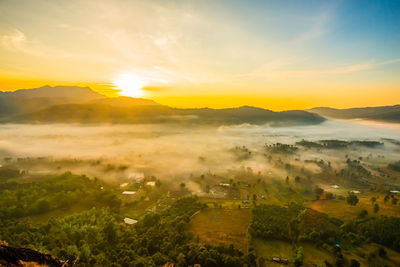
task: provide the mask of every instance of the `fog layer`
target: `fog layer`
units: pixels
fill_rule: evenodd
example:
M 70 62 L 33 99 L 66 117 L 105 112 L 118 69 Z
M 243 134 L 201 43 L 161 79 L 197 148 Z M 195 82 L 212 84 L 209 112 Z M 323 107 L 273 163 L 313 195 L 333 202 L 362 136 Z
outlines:
M 264 145 L 278 142 L 292 144 L 303 139 L 314 141 L 324 139 L 359 140 L 374 140 L 381 141 L 385 138 L 397 140 L 400 136 L 400 124 L 378 124 L 361 121 L 350 121 L 330 120 L 321 124 L 312 126 L 286 127 L 254 126 L 249 125 L 210 127 L 184 127 L 177 125 L 102 125 L 54 124 L 43 125 L 9 124 L 1 125 L 0 136 L 0 156 L 17 158 L 34 157 L 49 157 L 53 160 L 64 159 L 94 160 L 99 159 L 109 163 L 126 165 L 126 170 L 120 175 L 127 177 L 133 174 L 143 172 L 147 175 L 155 175 L 160 178 L 165 177 L 187 177 L 191 174 L 197 174 L 203 172 L 216 172 L 243 166 L 250 167 L 255 171 L 266 171 L 272 168 L 265 159 L 264 150 Z M 252 152 L 252 156 L 245 160 L 238 161 L 232 151 L 235 146 L 244 146 Z M 398 156 L 398 146 L 385 142 L 385 146 L 380 150 L 387 150 L 389 158 Z M 313 152 L 301 153 L 301 158 L 332 157 L 328 152 L 321 156 Z M 86 166 L 81 171 L 91 174 L 94 168 Z M 105 176 L 97 169 L 94 175 Z

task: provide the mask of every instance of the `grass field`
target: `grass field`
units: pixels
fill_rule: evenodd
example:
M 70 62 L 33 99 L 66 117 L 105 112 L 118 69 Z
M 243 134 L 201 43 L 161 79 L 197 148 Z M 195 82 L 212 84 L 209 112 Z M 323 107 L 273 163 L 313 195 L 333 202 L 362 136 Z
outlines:
M 363 210 L 367 210 L 369 215 L 375 215 L 373 209 L 373 204 L 370 200 L 372 196 L 377 198 L 376 204 L 377 202 L 379 206 L 379 211 L 376 215 L 382 215 L 398 217 L 400 216 L 400 203 L 393 205 L 390 200 L 386 203 L 383 202 L 384 196 L 383 194 L 358 194 L 359 202 L 356 206 L 351 206 L 344 200 L 322 200 L 311 202 L 306 203 L 306 207 L 307 206 L 320 212 L 328 214 L 329 216 L 338 218 L 344 221 L 348 221 L 356 218 L 359 213 Z
M 343 253 L 344 257 L 348 259 L 355 259 L 361 263 L 361 266 L 372 266 L 372 265 L 367 255 L 372 252 L 377 254 L 378 249 L 383 246 L 376 244 L 365 244 L 365 245 L 348 250 L 344 250 Z M 392 266 L 394 267 L 399 266 L 400 260 L 400 253 L 387 248 L 384 249 L 387 251 L 387 257 L 382 257 L 376 256 L 375 261 L 376 262 L 374 266 Z
M 271 261 L 273 257 L 277 257 L 287 259 L 293 264 L 296 253 L 292 246 L 292 244 L 286 241 L 275 240 L 271 240 L 253 239 L 251 242 L 252 247 L 254 247 L 257 257 L 263 257 L 266 261 L 266 266 L 276 266 L 280 265 Z M 299 245 L 303 247 L 304 259 L 304 266 L 316 266 L 323 263 L 325 259 L 331 262 L 333 261 L 333 257 L 327 251 L 319 249 L 313 245 L 308 243 L 304 243 Z
M 247 251 L 247 231 L 250 221 L 250 209 L 214 209 L 210 208 L 204 210 L 193 216 L 190 222 L 190 230 L 194 232 L 194 237 L 198 236 L 201 243 L 211 244 L 213 245 L 217 244 L 228 245 L 232 244 L 237 248 L 243 251 Z
M 289 242 L 277 240 L 271 240 L 253 239 L 250 244 L 255 250 L 258 257 L 263 257 L 266 261 L 266 266 L 277 266 L 280 265 L 271 261 L 273 257 L 288 259 L 290 263 L 289 266 L 293 266 L 295 256 L 295 251 Z M 387 253 L 387 257 L 380 257 L 377 252 L 380 246 L 376 244 L 366 244 L 361 247 L 356 247 L 346 250 L 342 250 L 343 256 L 349 261 L 353 259 L 357 260 L 363 266 L 371 266 L 370 260 L 367 254 L 376 253 L 375 266 L 399 266 L 400 258 L 400 254 L 390 249 L 386 248 Z M 303 247 L 304 259 L 303 266 L 315 266 L 322 265 L 325 260 L 331 263 L 334 263 L 334 258 L 330 252 L 319 248 L 312 244 L 308 243 L 303 243 L 299 245 Z

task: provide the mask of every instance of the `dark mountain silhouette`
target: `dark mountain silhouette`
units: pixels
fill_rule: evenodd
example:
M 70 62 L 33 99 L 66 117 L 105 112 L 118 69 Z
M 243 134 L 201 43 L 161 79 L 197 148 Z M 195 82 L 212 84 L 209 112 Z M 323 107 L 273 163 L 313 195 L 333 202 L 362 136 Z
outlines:
M 323 123 L 325 119 L 319 115 L 304 111 L 293 111 L 275 112 L 260 108 L 245 106 L 237 108 L 215 109 L 206 108 L 194 109 L 179 109 L 161 105 L 151 100 L 127 97 L 109 98 L 103 96 L 86 87 L 72 87 L 60 86 L 52 87 L 47 86 L 39 88 L 18 90 L 14 92 L 0 92 L 0 113 L 2 122 L 43 123 L 67 123 L 71 122 L 80 123 L 182 123 L 209 124 L 262 124 L 269 123 L 275 125 L 300 125 Z
M 88 87 L 70 86 L 53 86 L 55 87 L 47 86 L 42 86 L 44 87 L 29 89 L 20 89 L 15 91 L 9 92 L 0 92 L 0 97 L 7 96 L 11 96 L 19 98 L 80 98 L 87 101 L 98 98 L 104 98 L 104 96 L 95 92 Z
M 93 91 L 89 87 L 66 86 L 57 86 L 53 87 L 47 86 L 31 89 L 23 89 L 11 92 L 0 92 L 0 117 L 4 117 L 36 111 L 52 105 L 74 103 L 83 103 L 97 99 L 100 99 L 106 97 Z
M 371 107 L 357 108 L 341 109 L 337 109 L 325 107 L 318 107 L 310 109 L 309 111 L 320 115 L 326 117 L 341 119 L 361 119 L 381 121 L 387 122 L 391 122 L 400 123 L 400 105 L 395 105 L 393 106 L 387 106 Z
M 124 107 L 100 104 L 68 104 L 66 105 L 57 105 L 35 112 L 14 117 L 12 120 L 18 122 L 54 123 L 58 122 L 71 123 L 148 123 L 185 123 L 208 124 L 241 124 L 245 123 L 254 124 L 261 124 L 270 123 L 274 125 L 293 125 L 316 124 L 323 122 L 325 119 L 318 115 L 303 111 L 295 111 L 275 112 L 259 108 L 250 107 L 246 107 L 223 109 L 178 109 L 160 105 L 140 105 Z

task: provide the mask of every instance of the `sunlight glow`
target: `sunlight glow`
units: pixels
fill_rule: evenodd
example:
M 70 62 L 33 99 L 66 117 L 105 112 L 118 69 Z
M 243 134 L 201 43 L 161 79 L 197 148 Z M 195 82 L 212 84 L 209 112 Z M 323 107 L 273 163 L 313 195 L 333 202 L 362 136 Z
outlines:
M 115 86 L 116 88 L 120 90 L 119 95 L 124 96 L 135 97 L 139 97 L 143 95 L 143 93 L 142 89 L 146 84 L 146 82 L 136 75 L 132 74 L 121 74 L 119 78 L 116 80 L 112 82 Z

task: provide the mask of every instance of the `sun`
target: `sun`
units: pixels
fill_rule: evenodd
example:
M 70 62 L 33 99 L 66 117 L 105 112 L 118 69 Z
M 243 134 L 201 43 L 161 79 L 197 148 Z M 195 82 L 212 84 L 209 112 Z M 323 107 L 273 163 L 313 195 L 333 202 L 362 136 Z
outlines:
M 115 86 L 117 89 L 122 90 L 118 93 L 123 96 L 135 97 L 139 97 L 143 95 L 143 93 L 142 89 L 146 84 L 146 82 L 142 80 L 139 76 L 132 74 L 121 74 L 119 78 L 116 80 L 112 82 Z

